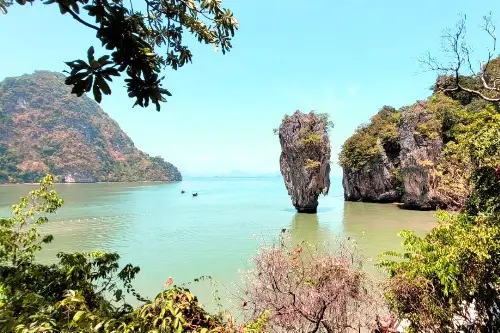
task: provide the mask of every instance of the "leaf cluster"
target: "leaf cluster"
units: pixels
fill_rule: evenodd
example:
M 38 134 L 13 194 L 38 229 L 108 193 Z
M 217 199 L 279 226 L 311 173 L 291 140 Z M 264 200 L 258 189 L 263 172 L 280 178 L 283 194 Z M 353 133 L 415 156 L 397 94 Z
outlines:
M 81 59 L 65 62 L 69 67 L 68 76 L 65 82 L 73 87 L 72 92 L 78 96 L 91 91 L 96 101 L 101 103 L 102 95 L 112 94 L 108 82 L 124 73 L 128 76 L 125 80 L 129 97 L 135 99 L 135 104 L 145 108 L 151 103 L 155 105 L 159 112 L 161 102 L 166 102 L 166 96 L 171 96 L 170 92 L 162 87 L 160 73 L 162 69 L 169 68 L 175 70 L 192 61 L 192 53 L 182 38 L 187 30 L 201 43 L 214 45 L 214 50 L 221 48 L 223 55 L 232 48 L 231 41 L 238 27 L 238 23 L 230 10 L 222 7 L 220 0 L 175 0 L 169 1 L 147 0 L 135 6 L 145 8 L 145 14 L 135 10 L 132 1 L 128 7 L 125 2 L 102 0 L 89 2 L 89 0 L 47 0 L 42 3 L 47 5 L 56 4 L 63 15 L 67 14 L 86 27 L 96 31 L 96 37 L 110 53 L 99 57 L 95 57 L 95 49 L 91 46 L 88 50 L 86 60 Z M 0 0 L 0 11 L 5 13 L 12 2 L 8 0 Z M 15 0 L 19 4 L 34 3 L 36 0 Z M 95 24 L 84 21 L 85 16 L 94 18 Z M 159 51 L 165 47 L 164 53 Z

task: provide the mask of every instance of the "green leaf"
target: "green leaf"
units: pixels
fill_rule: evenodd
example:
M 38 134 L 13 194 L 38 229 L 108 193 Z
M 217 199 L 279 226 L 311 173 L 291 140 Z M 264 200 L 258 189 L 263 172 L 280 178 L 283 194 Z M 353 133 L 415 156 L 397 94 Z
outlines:
M 105 95 L 109 95 L 111 94 L 111 90 L 109 86 L 103 77 L 99 75 L 97 75 L 96 78 L 96 83 L 97 83 L 99 87 Z
M 183 331 L 183 325 L 179 322 L 176 328 L 176 333 L 182 333 Z M 174 320 L 174 324 L 175 326 L 175 322 Z
M 93 76 L 91 75 L 89 75 L 85 81 L 85 91 L 88 92 L 91 90 L 93 81 Z
M 98 323 L 93 329 L 94 332 L 98 332 L 101 328 L 104 325 L 105 321 L 102 321 Z
M 77 2 L 76 1 L 71 3 L 71 7 L 76 14 L 79 14 L 79 7 Z
M 88 59 L 89 64 L 90 64 L 95 60 L 94 57 L 94 53 L 95 51 L 93 46 L 92 46 L 88 49 L 87 53 Z
M 121 297 L 122 297 L 123 291 L 121 289 L 117 289 L 115 292 L 115 298 L 117 302 L 120 301 Z
M 97 84 L 97 82 L 94 82 L 93 89 L 93 94 L 95 99 L 97 103 L 101 103 L 102 99 L 102 94 Z
M 82 316 L 83 315 L 85 314 L 85 311 L 77 311 L 74 316 L 73 319 L 73 321 L 78 322 Z
M 101 66 L 105 64 L 109 58 L 109 55 L 105 55 L 101 57 L 98 60 L 98 62 Z

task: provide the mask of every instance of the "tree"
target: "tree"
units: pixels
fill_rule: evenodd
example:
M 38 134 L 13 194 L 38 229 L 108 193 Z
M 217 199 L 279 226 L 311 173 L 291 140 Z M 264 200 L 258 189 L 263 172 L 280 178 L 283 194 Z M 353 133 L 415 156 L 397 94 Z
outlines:
M 266 311 L 270 311 L 268 328 L 273 332 L 357 332 L 363 329 L 373 329 L 377 327 L 376 314 L 383 309 L 382 303 L 378 303 L 368 277 L 361 268 L 361 261 L 353 244 L 341 241 L 336 242 L 334 248 L 319 248 L 303 243 L 290 248 L 289 241 L 282 232 L 279 244 L 263 247 L 253 261 L 255 267 L 246 273 L 244 291 L 240 297 L 244 312 L 252 319 Z
M 88 28 L 96 31 L 96 37 L 109 53 L 96 58 L 94 47 L 88 49 L 87 60 L 77 60 L 66 62 L 69 67 L 69 75 L 65 82 L 73 87 L 71 92 L 79 96 L 92 90 L 95 100 L 100 103 L 103 95 L 112 94 L 107 81 L 112 81 L 112 77 L 125 73 L 129 77 L 125 80 L 129 98 L 135 98 L 135 104 L 146 108 L 150 102 L 156 105 L 156 109 L 160 111 L 160 102 L 166 102 L 166 96 L 172 96 L 168 89 L 162 88 L 160 74 L 161 70 L 169 67 L 175 70 L 192 61 L 193 56 L 183 39 L 186 29 L 201 43 L 213 45 L 216 52 L 220 47 L 223 55 L 232 48 L 231 40 L 239 26 L 230 9 L 223 8 L 220 0 L 145 0 L 134 5 L 132 0 L 127 4 L 121 0 L 48 0 L 42 3 L 48 5 L 57 4 L 61 14 L 70 16 L 76 21 Z M 0 11 L 6 14 L 9 7 L 13 5 L 13 0 L 0 0 Z M 15 0 L 19 5 L 33 4 L 36 0 Z M 90 17 L 94 18 L 95 24 L 86 20 Z M 167 47 L 162 56 L 161 49 Z M 144 9 L 143 13 L 138 8 Z
M 480 64 L 479 68 L 475 68 L 472 58 L 472 47 L 466 42 L 466 16 L 464 15 L 459 21 L 454 29 L 447 29 L 442 37 L 443 49 L 446 53 L 450 55 L 451 60 L 449 64 L 444 64 L 429 53 L 420 60 L 424 66 L 440 74 L 434 88 L 435 92 L 443 92 L 454 97 L 461 96 L 458 100 L 467 101 L 464 105 L 470 103 L 471 97 L 478 97 L 489 102 L 500 102 L 500 58 L 498 58 L 497 49 L 496 27 L 493 23 L 491 13 L 483 18 L 482 30 L 491 38 L 491 45 L 488 50 L 488 54 L 485 61 Z

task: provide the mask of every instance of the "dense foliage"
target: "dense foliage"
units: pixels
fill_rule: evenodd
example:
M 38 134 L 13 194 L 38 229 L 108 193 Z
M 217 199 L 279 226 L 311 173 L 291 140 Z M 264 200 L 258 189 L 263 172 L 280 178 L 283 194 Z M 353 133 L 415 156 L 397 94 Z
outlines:
M 390 272 L 390 277 L 386 284 L 387 296 L 392 309 L 400 316 L 410 320 L 412 332 L 454 332 L 464 328 L 467 333 L 480 331 L 495 332 L 500 329 L 498 308 L 500 300 L 498 290 L 500 279 L 499 263 L 500 257 L 500 229 L 497 218 L 490 216 L 472 216 L 462 213 L 455 215 L 443 212 L 439 215 L 439 225 L 422 238 L 409 231 L 402 231 L 404 253 L 385 253 L 389 255 L 396 256 L 397 260 L 389 259 L 383 260 L 380 264 Z
M 54 238 L 50 235 L 41 235 L 37 228 L 48 222 L 48 215 L 56 212 L 63 204 L 63 200 L 58 197 L 52 186 L 53 177 L 48 175 L 41 181 L 39 189 L 30 192 L 28 196 L 21 198 L 20 203 L 12 206 L 12 218 L 0 218 L 0 323 L 2 332 L 20 332 L 24 333 L 47 332 L 71 333 L 76 332 L 197 332 L 201 333 L 216 332 L 261 332 L 267 321 L 266 313 L 246 325 L 236 326 L 229 314 L 211 315 L 203 309 L 197 299 L 188 289 L 174 285 L 172 280 L 167 280 L 164 289 L 152 300 L 143 299 L 133 288 L 132 281 L 140 269 L 129 264 L 120 268 L 118 262 L 120 257 L 115 253 L 108 253 L 97 251 L 86 253 L 58 253 L 59 263 L 50 265 L 36 263 L 35 257 L 45 244 L 50 243 Z M 134 309 L 127 301 L 133 295 L 142 305 Z
M 369 124 L 360 126 L 352 136 L 343 144 L 341 152 L 339 156 L 339 164 L 344 168 L 355 171 L 360 169 L 369 162 L 374 160 L 384 154 L 384 149 L 397 152 L 399 148 L 398 137 L 398 123 L 402 113 L 390 106 L 384 106 L 371 120 Z
M 40 71 L 32 75 L 24 75 L 20 77 L 8 78 L 0 83 L 0 182 L 37 182 L 47 172 L 54 174 L 57 181 L 91 182 L 96 181 L 165 181 L 180 180 L 181 176 L 176 167 L 159 157 L 152 157 L 138 150 L 132 141 L 108 115 L 92 100 L 84 96 L 79 98 L 71 94 L 69 88 L 62 83 L 63 75 L 56 73 Z
M 125 73 L 129 77 L 125 80 L 128 91 L 128 96 L 135 99 L 135 105 L 147 107 L 150 102 L 156 105 L 156 109 L 160 111 L 160 102 L 166 102 L 166 96 L 171 96 L 170 92 L 161 85 L 160 73 L 162 69 L 169 67 L 175 70 L 192 61 L 193 56 L 183 39 L 185 31 L 189 31 L 199 42 L 213 45 L 216 51 L 219 47 L 224 54 L 232 48 L 231 39 L 238 27 L 238 23 L 230 10 L 223 8 L 220 0 L 174 0 L 170 1 L 148 0 L 137 2 L 100 0 L 96 1 L 80 0 L 49 0 L 42 3 L 48 5 L 57 5 L 61 14 L 68 15 L 86 27 L 96 31 L 96 37 L 109 54 L 97 57 L 92 46 L 88 50 L 86 60 L 75 60 L 66 63 L 70 68 L 69 75 L 65 82 L 73 87 L 72 92 L 79 96 L 92 90 L 95 100 L 100 104 L 103 94 L 108 95 L 112 92 L 107 81 L 112 81 L 112 77 Z M 13 5 L 13 0 L 0 0 L 0 11 L 6 14 L 9 6 Z M 15 0 L 19 5 L 34 4 L 36 0 Z M 85 21 L 88 16 L 94 18 L 95 24 Z M 162 56 L 161 48 L 166 48 Z

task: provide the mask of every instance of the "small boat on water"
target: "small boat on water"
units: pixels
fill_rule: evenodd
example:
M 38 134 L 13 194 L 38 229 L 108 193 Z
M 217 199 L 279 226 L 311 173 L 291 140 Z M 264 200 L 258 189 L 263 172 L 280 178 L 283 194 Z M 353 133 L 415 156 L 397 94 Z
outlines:
M 196 192 L 197 193 L 193 193 L 192 196 L 194 197 L 198 196 L 198 193 Z
M 181 190 L 181 194 L 184 194 L 186 192 L 183 190 Z

